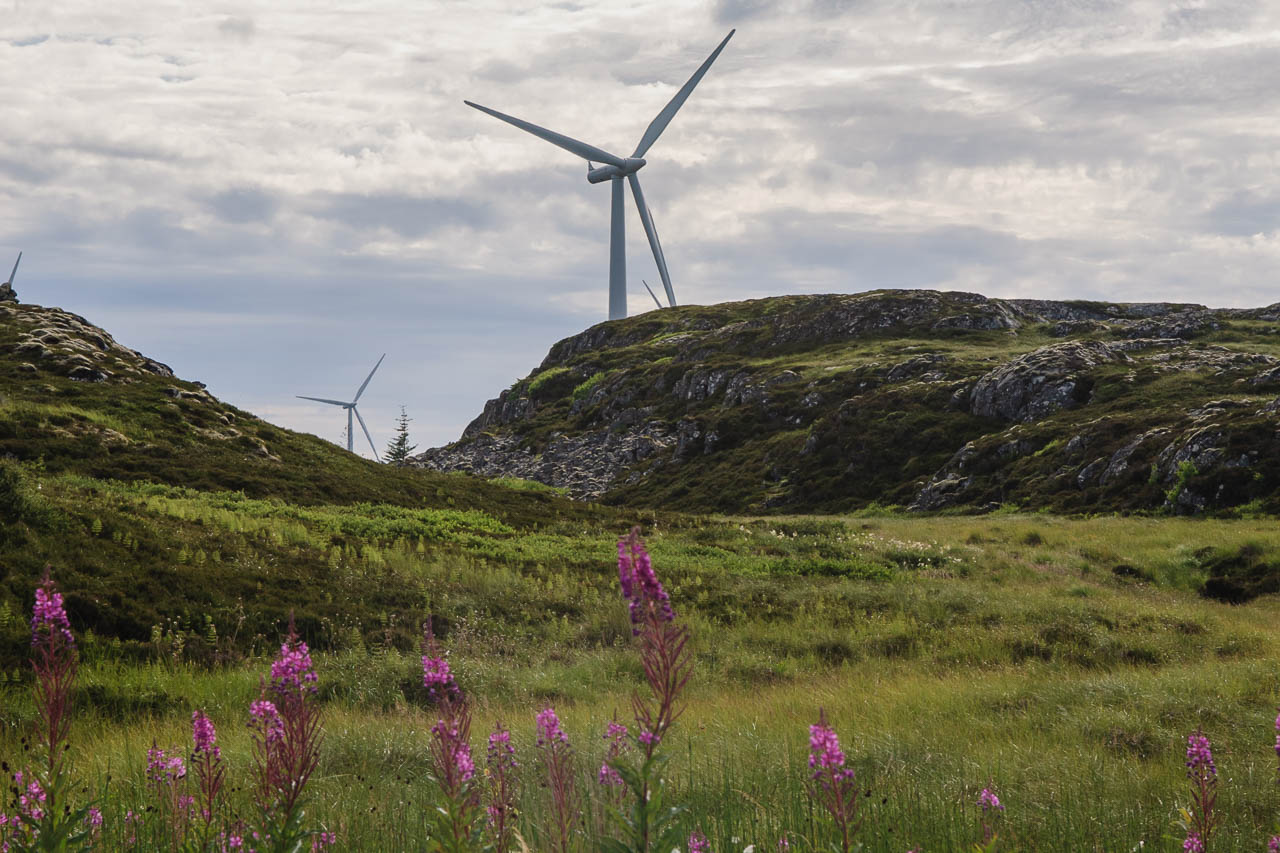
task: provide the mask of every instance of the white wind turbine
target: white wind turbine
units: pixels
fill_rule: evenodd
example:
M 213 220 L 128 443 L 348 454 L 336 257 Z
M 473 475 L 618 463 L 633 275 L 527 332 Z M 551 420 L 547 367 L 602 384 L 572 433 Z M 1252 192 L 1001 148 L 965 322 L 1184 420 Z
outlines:
M 381 461 L 366 425 L 356 407 L 356 403 L 385 357 L 384 353 L 357 391 L 351 403 L 322 398 L 318 398 L 296 395 L 299 398 L 339 406 L 345 408 L 348 416 L 347 433 L 348 451 L 354 452 L 352 415 L 358 420 L 374 454 L 375 461 Z
M 16 276 L 16 272 L 22 256 L 21 250 L 18 255 L 8 281 L 3 283 L 12 287 L 13 280 Z
M 463 101 L 468 105 L 528 132 L 587 160 L 588 169 L 587 178 L 591 184 L 610 180 L 612 188 L 609 291 L 609 320 L 624 318 L 627 313 L 626 293 L 624 199 L 623 178 L 628 181 L 664 286 L 669 305 L 674 307 L 676 303 L 668 270 L 648 206 L 645 202 L 636 172 L 647 163 L 643 156 L 663 132 L 735 32 L 732 30 L 649 125 L 632 155 L 627 158 L 619 157 L 602 149 L 469 101 Z M 593 165 L 593 160 L 607 164 L 598 168 Z

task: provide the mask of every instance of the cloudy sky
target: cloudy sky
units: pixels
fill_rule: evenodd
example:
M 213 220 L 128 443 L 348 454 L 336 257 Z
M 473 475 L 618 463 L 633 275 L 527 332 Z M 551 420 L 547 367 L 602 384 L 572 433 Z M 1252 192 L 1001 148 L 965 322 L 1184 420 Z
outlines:
M 731 27 L 737 34 L 656 146 L 641 176 L 681 302 L 709 303 L 778 294 L 917 287 L 973 290 L 995 296 L 1193 301 L 1223 307 L 1280 301 L 1280 4 L 1253 0 L 918 0 L 747 0 L 530 3 L 507 0 L 274 0 L 263 2 L 0 0 L 0 265 L 25 252 L 15 285 L 22 300 L 74 310 L 231 402 L 281 424 L 338 440 L 346 424 L 341 412 L 291 396 L 348 397 L 383 351 L 389 355 L 361 403 L 380 450 L 404 404 L 420 448 L 452 441 L 488 398 L 530 371 L 552 343 L 604 319 L 607 303 L 608 184 L 588 185 L 582 160 L 461 104 L 472 99 L 627 156 L 652 118 Z M 638 218 L 629 202 L 627 226 L 631 311 L 653 307 L 638 279 L 658 280 Z

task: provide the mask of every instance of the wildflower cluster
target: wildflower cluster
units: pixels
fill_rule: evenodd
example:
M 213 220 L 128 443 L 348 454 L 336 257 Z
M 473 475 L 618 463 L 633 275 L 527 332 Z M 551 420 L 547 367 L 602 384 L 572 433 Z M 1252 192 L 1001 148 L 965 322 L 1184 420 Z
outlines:
M 570 848 L 570 835 L 577 813 L 573 769 L 573 755 L 568 738 L 553 707 L 549 706 L 536 715 L 536 745 L 543 755 L 545 782 L 551 796 L 551 815 L 553 823 L 552 849 L 557 853 L 566 853 Z
M 624 785 L 624 781 L 619 773 L 612 763 L 617 761 L 629 748 L 627 727 L 619 723 L 615 719 L 608 724 L 603 738 L 608 744 L 604 761 L 597 774 L 598 783 L 606 788 L 621 789 Z
M 225 770 L 215 728 L 209 717 L 201 709 L 192 713 L 192 733 L 193 747 L 191 763 L 194 768 L 199 796 L 199 814 L 204 824 L 206 840 L 211 832 L 218 798 L 225 781 Z
M 845 766 L 846 759 L 834 730 L 827 722 L 824 711 L 820 709 L 818 722 L 810 727 L 810 752 L 808 762 L 810 770 L 809 790 L 811 798 L 822 806 L 840 833 L 841 849 L 846 853 L 851 849 L 852 839 L 862 821 L 858 814 L 858 793 L 853 769 Z
M 1000 814 L 1004 812 L 1005 807 L 995 792 L 989 786 L 983 788 L 978 796 L 977 803 L 981 810 L 981 820 L 983 845 L 992 845 L 996 838 L 995 823 Z M 990 849 L 994 849 L 993 845 Z
M 496 850 L 506 851 L 511 843 L 515 829 L 515 802 L 517 791 L 517 771 L 519 766 L 511 740 L 511 733 L 499 722 L 489 736 L 486 757 L 489 785 L 489 800 L 486 810 L 488 824 L 494 838 Z
M 457 851 L 470 849 L 479 828 L 480 788 L 474 783 L 475 766 L 470 747 L 470 709 L 465 697 L 457 686 L 447 663 L 437 647 L 429 620 L 424 626 L 422 665 L 424 685 L 437 705 L 438 720 L 431 728 L 432 738 L 430 746 L 434 777 L 445 801 L 437 813 L 434 835 L 435 849 Z
M 675 615 L 671 607 L 668 595 L 653 570 L 650 559 L 636 527 L 629 536 L 618 541 L 618 567 L 622 595 L 627 600 L 634 634 L 639 635 L 646 620 L 651 618 L 666 622 L 674 621 Z
M 257 780 L 255 796 L 262 824 L 256 840 L 274 850 L 289 850 L 306 839 L 315 837 L 315 832 L 304 828 L 301 804 L 304 788 L 318 765 L 321 736 L 319 709 L 314 699 L 318 684 L 307 645 L 299 638 L 290 619 L 289 633 L 270 669 L 270 680 L 260 688 L 259 698 L 251 703 L 249 724 Z
M 1184 810 L 1182 822 L 1186 831 L 1183 847 L 1184 851 L 1203 853 L 1208 847 L 1218 817 L 1215 812 L 1217 777 L 1217 771 L 1208 737 L 1202 731 L 1198 730 L 1187 737 L 1186 772 L 1192 788 L 1192 804 L 1190 810 Z

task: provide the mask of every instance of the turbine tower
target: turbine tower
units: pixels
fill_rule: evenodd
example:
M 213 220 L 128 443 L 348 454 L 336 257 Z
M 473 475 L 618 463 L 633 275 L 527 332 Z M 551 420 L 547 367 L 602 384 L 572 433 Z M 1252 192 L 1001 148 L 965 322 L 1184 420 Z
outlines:
M 11 287 L 17 271 L 22 255 L 22 251 L 19 252 L 10 276 L 8 280 L 3 283 Z
M 381 461 L 366 425 L 356 407 L 357 402 L 385 357 L 384 353 L 357 391 L 351 403 L 322 398 L 318 398 L 296 395 L 299 398 L 343 407 L 347 410 L 348 420 L 347 428 L 348 452 L 354 452 L 352 415 L 358 420 L 374 454 L 375 460 Z
M 609 180 L 612 188 L 611 211 L 609 297 L 609 320 L 619 319 L 627 316 L 624 205 L 623 178 L 628 181 L 671 308 L 676 303 L 668 270 L 653 222 L 636 174 L 647 163 L 643 156 L 663 132 L 736 31 L 732 30 L 649 125 L 632 155 L 627 158 L 619 157 L 602 149 L 469 101 L 464 101 L 467 105 L 526 131 L 587 160 L 587 180 L 593 184 Z M 594 161 L 606 164 L 596 168 Z
M 16 272 L 22 256 L 20 251 L 16 260 L 8 281 L 0 284 L 0 302 L 9 301 L 17 301 L 16 294 L 12 286 L 12 282 L 16 276 Z

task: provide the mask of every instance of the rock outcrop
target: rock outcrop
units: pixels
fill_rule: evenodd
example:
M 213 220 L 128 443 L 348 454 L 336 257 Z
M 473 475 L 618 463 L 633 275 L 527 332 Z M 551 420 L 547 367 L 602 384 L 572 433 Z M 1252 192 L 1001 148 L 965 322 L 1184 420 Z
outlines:
M 980 510 L 1009 503 L 1068 511 L 1160 508 L 1207 513 L 1250 501 L 1280 501 L 1280 434 L 1276 422 L 1280 361 L 1271 352 L 1277 330 L 1258 327 L 1276 308 L 1219 310 L 1179 303 L 1128 304 L 992 299 L 970 293 L 879 291 L 864 294 L 791 297 L 663 310 L 594 327 L 554 345 L 536 371 L 489 402 L 456 443 L 420 454 L 413 463 L 441 470 L 535 479 L 587 499 L 705 511 L 841 511 L 880 502 L 929 512 L 958 507 Z
M 970 409 L 976 415 L 1020 422 L 1037 421 L 1061 409 L 1075 406 L 1087 401 L 1093 383 L 1087 377 L 1092 370 L 1102 364 L 1126 360 L 1125 354 L 1105 343 L 1097 341 L 1072 341 L 1042 347 L 1007 362 L 979 378 L 970 395 Z

